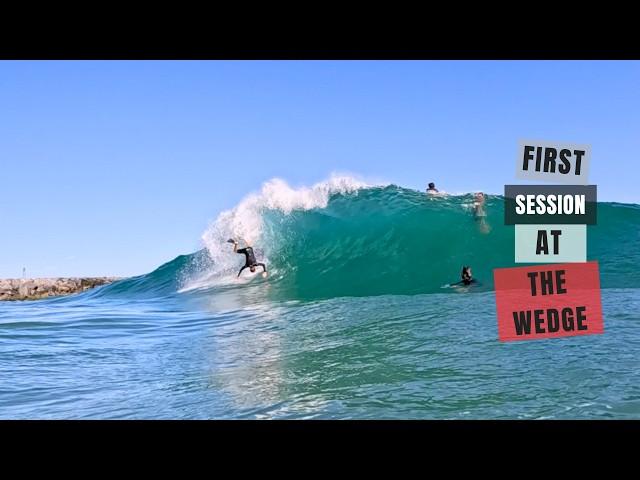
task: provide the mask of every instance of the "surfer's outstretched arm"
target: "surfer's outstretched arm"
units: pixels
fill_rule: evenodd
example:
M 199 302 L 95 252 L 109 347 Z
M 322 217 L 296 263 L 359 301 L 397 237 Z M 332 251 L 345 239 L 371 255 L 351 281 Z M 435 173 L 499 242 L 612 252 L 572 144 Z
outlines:
M 267 271 L 266 267 L 264 263 L 257 263 L 256 266 L 261 266 L 263 268 L 263 272 L 266 272 Z
M 239 272 L 237 276 L 237 278 L 238 278 L 244 269 L 248 267 L 246 265 L 242 267 Z

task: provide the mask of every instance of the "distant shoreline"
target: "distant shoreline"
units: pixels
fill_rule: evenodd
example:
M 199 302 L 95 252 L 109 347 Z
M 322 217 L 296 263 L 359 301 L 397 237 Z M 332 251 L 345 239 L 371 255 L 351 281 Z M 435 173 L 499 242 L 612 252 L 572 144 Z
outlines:
M 37 300 L 46 298 L 70 295 L 88 290 L 96 287 L 114 282 L 121 279 L 123 277 L 59 277 L 55 278 L 36 278 L 14 279 L 0 279 L 0 301 L 25 300 Z

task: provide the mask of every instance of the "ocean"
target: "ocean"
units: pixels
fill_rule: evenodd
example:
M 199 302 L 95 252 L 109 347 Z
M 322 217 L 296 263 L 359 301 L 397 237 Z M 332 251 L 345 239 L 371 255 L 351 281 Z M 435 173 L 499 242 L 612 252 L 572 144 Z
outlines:
M 221 213 L 202 235 L 202 250 L 178 257 L 151 272 L 75 295 L 36 301 L 0 302 L 0 419 L 640 419 L 640 205 L 599 202 L 597 225 L 588 227 L 588 259 L 599 261 L 605 334 L 504 343 L 498 341 L 492 270 L 514 264 L 514 226 L 504 226 L 504 198 L 488 194 L 484 219 L 473 217 L 473 194 L 434 196 L 393 185 L 368 185 L 346 177 L 336 177 L 308 188 L 293 189 L 280 180 L 270 181 L 231 210 Z M 252 244 L 270 271 L 267 278 L 245 272 L 236 279 L 244 257 L 233 253 L 229 238 Z M 458 281 L 462 265 L 470 265 L 479 284 L 463 290 L 448 286 Z

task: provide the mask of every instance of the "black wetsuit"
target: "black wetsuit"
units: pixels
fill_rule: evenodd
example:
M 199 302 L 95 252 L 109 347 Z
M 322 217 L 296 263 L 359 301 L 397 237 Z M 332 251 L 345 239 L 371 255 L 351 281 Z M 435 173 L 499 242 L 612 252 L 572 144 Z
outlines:
M 261 266 L 266 273 L 266 266 L 262 263 L 257 263 L 253 250 L 253 248 L 248 246 L 244 248 L 236 250 L 238 254 L 244 254 L 246 258 L 245 265 L 239 270 L 238 278 L 242 272 L 245 268 L 252 267 Z

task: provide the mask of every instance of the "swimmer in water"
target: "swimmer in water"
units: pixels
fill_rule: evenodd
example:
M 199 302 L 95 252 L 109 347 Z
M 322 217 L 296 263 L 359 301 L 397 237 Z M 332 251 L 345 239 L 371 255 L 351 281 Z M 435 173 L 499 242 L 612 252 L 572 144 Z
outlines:
M 473 205 L 474 211 L 474 217 L 479 223 L 478 225 L 480 232 L 485 234 L 489 233 L 491 229 L 489 225 L 486 220 L 487 215 L 484 207 L 486 198 L 483 192 L 479 192 L 475 194 L 475 201 Z
M 435 188 L 435 184 L 432 182 L 428 184 L 428 189 L 427 187 L 426 193 L 431 194 L 436 194 L 440 192 Z
M 482 217 L 486 217 L 486 213 L 484 209 L 485 200 L 485 196 L 483 192 L 479 192 L 475 194 L 474 213 L 475 217 L 477 218 Z
M 263 277 L 267 277 L 267 272 L 265 264 L 257 262 L 252 247 L 248 245 L 244 248 L 238 250 L 238 242 L 232 239 L 228 239 L 228 243 L 234 243 L 234 252 L 240 254 L 245 254 L 245 264 L 240 270 L 237 277 L 239 277 L 242 272 L 245 268 L 249 268 L 251 272 L 255 272 L 257 266 L 261 266 L 263 269 Z

